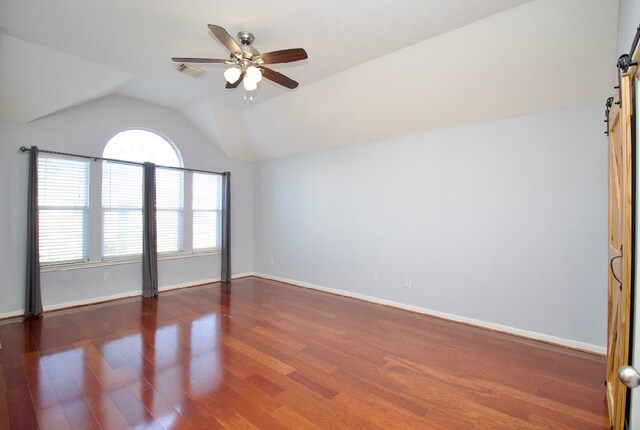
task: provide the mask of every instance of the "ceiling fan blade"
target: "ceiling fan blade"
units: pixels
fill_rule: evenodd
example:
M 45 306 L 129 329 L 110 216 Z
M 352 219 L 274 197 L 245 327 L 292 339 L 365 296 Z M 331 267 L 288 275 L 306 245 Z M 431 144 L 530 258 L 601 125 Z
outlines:
M 305 50 L 301 48 L 294 48 L 266 53 L 261 56 L 263 63 L 266 64 L 285 63 L 298 61 L 303 60 L 309 58 Z
M 171 60 L 175 62 L 184 63 L 226 63 L 230 60 L 217 59 L 205 58 L 201 58 L 179 57 L 172 57 Z
M 217 37 L 230 52 L 231 53 L 238 58 L 242 58 L 242 50 L 233 37 L 231 37 L 225 29 L 217 25 L 209 24 L 208 27 L 213 34 Z
M 290 89 L 295 89 L 299 84 L 295 81 L 288 77 L 280 73 L 262 66 L 260 67 L 263 71 L 263 77 L 277 83 Z
M 236 82 L 235 83 L 231 83 L 227 82 L 225 88 L 230 89 L 237 88 L 242 81 L 245 75 L 245 71 L 240 74 L 240 76 Z

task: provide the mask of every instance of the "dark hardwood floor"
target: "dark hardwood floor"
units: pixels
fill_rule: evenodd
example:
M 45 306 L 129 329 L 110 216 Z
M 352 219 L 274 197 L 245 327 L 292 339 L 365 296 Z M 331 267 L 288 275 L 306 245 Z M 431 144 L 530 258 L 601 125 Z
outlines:
M 156 299 L 135 298 L 45 314 L 42 319 L 0 323 L 0 429 L 119 429 L 123 428 L 180 429 L 250 428 L 267 429 L 527 429 L 538 428 L 583 429 L 608 429 L 604 396 L 605 358 L 408 312 L 256 278 L 235 279 L 229 288 L 216 284 L 163 293 Z

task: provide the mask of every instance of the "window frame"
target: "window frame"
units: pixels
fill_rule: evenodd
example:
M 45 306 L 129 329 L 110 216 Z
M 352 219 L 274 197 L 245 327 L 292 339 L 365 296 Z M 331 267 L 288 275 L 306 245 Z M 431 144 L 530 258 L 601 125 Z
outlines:
M 90 243 L 91 239 L 90 232 L 91 187 L 91 165 L 89 160 L 79 160 L 73 157 L 69 157 L 53 154 L 38 154 L 38 161 L 37 171 L 38 179 L 38 225 L 39 239 L 38 248 L 40 259 L 40 267 L 47 268 L 84 264 L 90 261 Z M 62 211 L 81 211 L 82 215 L 81 236 L 82 257 L 77 259 L 72 259 L 49 261 L 42 261 L 42 217 L 43 212 L 60 212 Z M 40 167 L 42 162 L 46 164 L 47 159 L 72 161 L 84 164 L 84 196 L 85 203 L 83 206 L 61 205 L 48 205 L 40 204 L 42 197 L 43 186 Z
M 218 200 L 215 209 L 194 209 L 194 201 L 192 200 L 191 212 L 192 224 L 191 234 L 192 246 L 192 251 L 194 254 L 217 253 L 221 252 L 222 240 L 222 217 L 222 175 L 214 173 L 193 172 L 191 176 L 191 184 L 192 194 L 195 195 L 195 183 L 194 179 L 195 175 L 203 175 L 216 177 L 217 185 Z M 196 248 L 194 242 L 196 213 L 215 213 L 217 223 L 215 228 L 216 242 L 214 246 L 208 247 Z
M 217 176 L 217 181 L 222 181 L 220 173 L 201 171 L 184 168 L 181 152 L 176 145 L 162 133 L 155 130 L 144 128 L 126 128 L 115 134 L 104 144 L 102 157 L 90 158 L 86 160 L 88 167 L 86 178 L 86 190 L 87 206 L 82 208 L 84 244 L 82 260 L 68 260 L 63 262 L 41 263 L 41 270 L 45 272 L 67 270 L 76 270 L 96 267 L 106 267 L 115 265 L 136 264 L 142 260 L 142 254 L 115 255 L 104 257 L 104 219 L 105 209 L 102 204 L 102 195 L 104 190 L 103 165 L 102 161 L 129 163 L 142 166 L 143 161 L 124 160 L 105 155 L 104 150 L 111 139 L 120 133 L 132 130 L 140 130 L 152 133 L 158 136 L 170 146 L 179 161 L 179 166 L 166 166 L 160 163 L 156 163 L 159 168 L 176 168 L 182 172 L 181 208 L 168 210 L 156 208 L 157 213 L 165 211 L 173 211 L 178 213 L 178 227 L 179 243 L 181 250 L 164 252 L 158 251 L 158 261 L 177 259 L 199 257 L 207 255 L 221 254 L 221 236 L 222 194 L 218 196 L 215 204 L 218 208 L 209 210 L 193 209 L 193 174 L 198 173 Z M 200 212 L 214 212 L 218 222 L 216 226 L 216 245 L 211 247 L 193 249 L 194 224 L 194 214 Z M 75 159 L 72 155 L 68 157 L 56 155 L 40 154 L 40 157 Z M 49 207 L 39 206 L 39 210 L 51 210 Z M 218 182 L 220 188 L 222 182 Z
M 180 181 L 181 189 L 179 197 L 180 204 L 179 204 L 177 209 L 159 208 L 158 205 L 158 174 L 159 170 L 175 170 L 170 167 L 161 166 L 156 168 L 156 225 L 158 222 L 159 214 L 160 212 L 171 213 L 173 212 L 177 214 L 177 250 L 161 251 L 158 248 L 158 257 L 163 256 L 172 256 L 185 254 L 185 207 L 186 171 L 180 168 L 181 177 Z M 159 244 L 161 240 L 157 239 L 157 243 Z
M 125 163 L 129 162 L 134 163 L 141 164 L 145 162 L 152 162 L 160 166 L 159 168 L 167 167 L 183 169 L 183 160 L 180 152 L 176 145 L 165 135 L 155 130 L 144 128 L 128 128 L 117 133 L 109 139 L 103 150 L 103 157 L 108 159 L 115 163 L 120 162 Z M 142 132 L 152 134 L 154 138 L 166 145 L 172 151 L 175 156 L 175 165 L 158 163 L 158 160 L 148 159 L 153 157 L 144 156 L 144 159 L 136 159 L 135 154 L 129 158 L 125 157 L 115 158 L 117 156 L 108 154 L 110 144 L 118 145 L 119 141 L 113 140 L 130 132 Z M 177 209 L 158 209 L 157 204 L 157 194 L 156 197 L 156 221 L 158 218 L 158 213 L 163 212 L 177 212 L 177 231 L 178 241 L 176 250 L 162 251 L 158 250 L 158 259 L 162 256 L 177 256 L 185 254 L 184 237 L 184 212 L 185 188 L 184 171 L 181 169 L 182 175 L 180 196 L 181 200 L 181 208 Z M 103 238 L 102 237 L 101 257 L 103 261 L 122 260 L 140 260 L 142 256 L 142 252 L 116 256 L 106 256 L 104 250 L 104 207 L 102 207 L 102 225 L 101 230 Z M 158 190 L 157 185 L 157 181 L 158 167 L 156 170 L 156 191 Z M 144 203 L 140 209 L 144 212 Z M 104 183 L 100 183 L 103 190 L 104 190 Z M 142 181 L 144 181 L 144 173 L 142 173 Z
M 101 207 L 101 218 L 100 222 L 101 242 L 101 250 L 100 254 L 101 260 L 107 262 L 121 260 L 121 261 L 134 260 L 141 260 L 143 248 L 142 242 L 143 238 L 142 229 L 140 232 L 140 251 L 123 254 L 106 255 L 105 250 L 105 226 L 106 214 L 112 212 L 117 214 L 136 213 L 140 213 L 140 228 L 143 229 L 143 219 L 144 203 L 143 188 L 144 174 L 142 166 L 130 164 L 125 161 L 117 160 L 102 160 L 101 191 L 102 196 Z M 127 165 L 139 168 L 140 178 L 140 207 L 105 207 L 104 201 L 105 197 L 105 166 L 109 164 L 118 165 Z

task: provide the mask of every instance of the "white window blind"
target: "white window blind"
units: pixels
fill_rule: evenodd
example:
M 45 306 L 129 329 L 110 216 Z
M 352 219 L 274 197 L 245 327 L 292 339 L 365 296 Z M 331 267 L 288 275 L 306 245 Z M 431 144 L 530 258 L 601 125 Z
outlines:
M 143 200 L 143 166 L 114 162 L 103 161 L 102 187 L 103 229 L 103 257 L 107 258 L 142 255 L 142 246 L 143 220 L 142 216 Z
M 174 169 L 156 168 L 156 217 L 157 239 L 157 249 L 158 253 L 164 253 L 179 252 L 183 250 L 183 231 L 184 209 L 183 187 L 184 177 L 183 171 Z
M 221 243 L 221 193 L 222 177 L 216 174 L 196 173 L 194 172 L 192 177 L 193 181 L 193 249 L 196 250 L 219 248 Z
M 86 261 L 88 257 L 88 219 L 89 197 L 89 160 L 67 159 L 40 155 L 38 162 L 39 245 L 40 263 L 45 265 Z

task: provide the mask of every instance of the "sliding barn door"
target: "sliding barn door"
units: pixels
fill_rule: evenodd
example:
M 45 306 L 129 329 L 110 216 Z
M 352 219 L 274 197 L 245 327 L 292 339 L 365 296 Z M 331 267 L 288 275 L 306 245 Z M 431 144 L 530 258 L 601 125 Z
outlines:
M 632 185 L 633 167 L 631 137 L 632 100 L 631 96 L 633 77 L 628 75 L 621 78 L 621 90 L 622 102 L 621 107 L 615 104 L 609 114 L 609 232 L 608 236 L 609 254 L 608 295 L 608 321 L 606 393 L 611 424 L 614 429 L 624 429 L 627 387 L 619 381 L 617 374 L 620 367 L 629 364 L 629 349 L 631 316 L 632 258 L 633 247 L 632 228 Z

